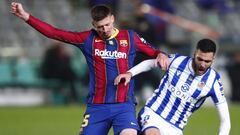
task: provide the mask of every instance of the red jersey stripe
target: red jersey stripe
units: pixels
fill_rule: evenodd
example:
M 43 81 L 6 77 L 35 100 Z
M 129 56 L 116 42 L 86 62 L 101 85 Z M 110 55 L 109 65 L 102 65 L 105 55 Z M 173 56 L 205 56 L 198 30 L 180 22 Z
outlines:
M 123 36 L 119 35 L 119 37 L 124 37 L 125 35 L 125 38 L 123 39 L 117 39 L 118 47 L 118 52 L 126 52 L 124 53 L 129 54 L 130 46 L 130 37 L 128 31 L 124 31 L 123 33 L 122 31 Z M 120 83 L 117 87 L 116 98 L 117 101 L 115 102 L 123 102 L 127 101 L 128 91 L 128 85 L 126 86 L 125 87 L 124 83 Z M 119 74 L 124 73 L 129 69 L 128 61 L 128 57 L 127 59 L 117 59 L 117 66 Z M 127 34 L 127 39 L 126 37 Z
M 94 50 L 98 49 L 100 50 L 104 50 L 106 47 L 105 43 L 102 39 L 102 42 L 96 42 L 98 43 L 94 42 L 100 39 L 98 39 L 94 38 L 93 43 L 93 56 L 95 71 L 95 94 L 93 98 L 93 103 L 103 103 L 105 102 L 106 88 L 106 82 L 107 78 L 106 71 L 106 67 L 104 59 L 101 58 L 101 56 L 96 56 Z

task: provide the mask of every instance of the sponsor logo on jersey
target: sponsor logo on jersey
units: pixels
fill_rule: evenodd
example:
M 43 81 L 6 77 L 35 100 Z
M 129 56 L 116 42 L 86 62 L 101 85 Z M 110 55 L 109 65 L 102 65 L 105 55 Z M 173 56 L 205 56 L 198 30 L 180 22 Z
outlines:
M 94 54 L 95 56 L 99 56 L 103 59 L 126 59 L 127 58 L 127 54 L 123 52 L 119 52 L 115 50 L 116 51 L 109 51 L 105 49 L 106 50 L 103 50 L 95 49 Z
M 132 125 L 138 125 L 136 123 L 132 122 L 129 123 Z
M 180 76 L 181 72 L 182 71 L 177 70 L 176 73 L 177 76 Z
M 185 92 L 189 90 L 189 84 L 185 83 L 186 84 L 182 85 L 181 89 L 184 93 Z
M 102 42 L 105 42 L 103 40 L 99 39 L 95 39 L 96 44 L 97 43 Z
M 175 87 L 171 85 L 170 84 L 168 91 L 169 89 L 172 93 L 173 94 L 177 97 L 181 99 L 186 101 L 191 102 L 195 99 L 193 98 L 186 92 L 187 90 L 186 89 L 190 90 L 189 89 L 188 87 L 187 89 L 187 87 L 183 85 L 181 88 L 181 90 L 177 89 L 177 87 Z

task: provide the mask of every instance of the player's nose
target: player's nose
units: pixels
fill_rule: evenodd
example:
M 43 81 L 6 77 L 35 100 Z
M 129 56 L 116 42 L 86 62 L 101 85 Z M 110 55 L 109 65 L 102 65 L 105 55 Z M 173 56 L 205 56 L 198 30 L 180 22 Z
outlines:
M 107 32 L 107 26 L 103 26 L 103 32 Z

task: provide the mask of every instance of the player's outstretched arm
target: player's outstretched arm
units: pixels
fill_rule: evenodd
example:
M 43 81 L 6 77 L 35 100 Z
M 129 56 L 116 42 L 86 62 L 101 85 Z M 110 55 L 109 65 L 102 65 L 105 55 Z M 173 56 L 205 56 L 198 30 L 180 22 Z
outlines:
M 72 44 L 76 44 L 83 43 L 86 39 L 86 38 L 89 33 L 85 32 L 87 33 L 72 32 L 56 28 L 56 27 L 49 24 L 40 20 L 35 17 L 34 17 L 24 10 L 24 9 L 21 3 L 13 2 L 11 4 L 11 13 L 25 21 L 31 26 L 45 36 L 49 38 Z
M 131 78 L 132 77 L 140 73 L 148 71 L 153 68 L 156 67 L 155 64 L 155 59 L 148 59 L 150 60 L 146 60 L 140 63 L 129 70 L 128 69 L 127 73 L 123 74 L 121 74 L 115 78 L 114 84 L 117 85 L 119 84 L 122 79 L 125 79 L 125 81 L 124 85 L 126 85 L 130 82 Z
M 28 20 L 30 15 L 29 14 L 29 13 L 24 10 L 21 3 L 13 2 L 11 4 L 11 13 L 25 21 L 27 21 Z

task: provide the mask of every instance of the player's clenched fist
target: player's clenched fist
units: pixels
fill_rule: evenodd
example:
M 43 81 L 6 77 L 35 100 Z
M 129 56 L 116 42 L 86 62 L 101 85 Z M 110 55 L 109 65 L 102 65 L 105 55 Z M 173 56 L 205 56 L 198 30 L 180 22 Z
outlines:
M 25 12 L 23 8 L 21 3 L 12 2 L 11 5 L 11 13 L 24 20 L 25 21 L 27 21 L 29 18 L 29 13 Z

